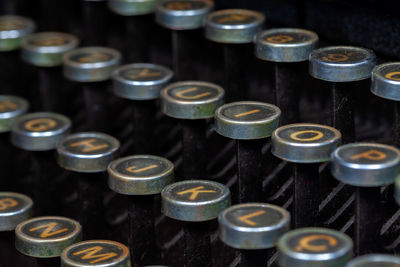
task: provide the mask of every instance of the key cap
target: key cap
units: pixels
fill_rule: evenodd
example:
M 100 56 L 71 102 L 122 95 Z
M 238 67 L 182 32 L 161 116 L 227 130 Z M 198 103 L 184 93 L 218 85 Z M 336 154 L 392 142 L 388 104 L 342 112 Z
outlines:
M 355 143 L 342 146 L 336 149 L 332 155 L 331 173 L 335 178 L 344 183 L 354 186 L 355 194 L 355 240 L 356 254 L 376 253 L 382 249 L 380 239 L 380 230 L 382 226 L 381 203 L 380 187 L 386 185 L 393 183 L 398 174 L 398 169 L 400 165 L 400 151 L 396 148 L 391 146 L 373 143 Z
M 114 94 L 122 98 L 133 100 L 133 135 L 134 149 L 135 153 L 150 153 L 155 151 L 154 139 L 154 134 L 156 125 L 153 121 L 156 119 L 157 105 L 156 101 L 160 96 L 160 92 L 169 82 L 172 79 L 173 73 L 170 69 L 160 65 L 144 63 L 137 63 L 123 66 L 114 71 L 112 75 Z
M 327 228 L 300 228 L 288 232 L 279 239 L 277 246 L 280 254 L 278 260 L 280 267 L 298 267 L 321 266 L 325 267 L 330 266 L 344 266 L 352 257 L 353 242 L 347 235 L 335 230 Z
M 280 159 L 293 163 L 294 182 L 293 219 L 295 228 L 310 226 L 315 226 L 319 224 L 318 216 L 319 206 L 321 202 L 320 189 L 319 167 L 320 163 L 330 161 L 331 154 L 339 145 L 341 141 L 341 133 L 337 130 L 331 127 L 323 125 L 306 123 L 300 123 L 296 124 L 292 124 L 279 127 L 272 135 L 272 153 Z
M 38 217 L 27 220 L 18 225 L 15 230 L 15 248 L 22 254 L 36 258 L 39 266 L 57 266 L 59 263 L 59 258 L 63 250 L 67 247 L 81 240 L 81 225 L 76 221 L 65 217 L 51 216 L 47 216 L 45 217 Z
M 170 0 L 159 2 L 156 7 L 156 19 L 157 23 L 171 31 L 172 45 L 172 62 L 174 72 L 178 81 L 180 80 L 193 79 L 197 78 L 195 74 L 189 72 L 185 65 L 185 59 L 192 58 L 188 50 L 194 43 L 189 44 L 189 40 L 191 35 L 199 34 L 199 29 L 203 26 L 204 18 L 213 8 L 213 3 L 206 0 Z M 196 50 L 197 54 L 200 50 Z
M 216 132 L 223 136 L 236 140 L 236 154 L 237 174 L 238 178 L 235 190 L 233 194 L 234 203 L 255 202 L 263 201 L 262 179 L 261 175 L 262 153 L 262 145 L 277 127 L 281 113 L 279 108 L 270 104 L 259 102 L 243 101 L 241 102 L 235 102 L 226 104 L 217 109 L 215 113 L 215 128 Z
M 133 16 L 149 14 L 154 12 L 157 1 L 155 0 L 110 0 L 109 2 L 108 0 L 108 5 L 111 10 L 117 14 L 125 16 Z
M 11 141 L 13 145 L 22 150 L 27 151 L 29 158 L 29 162 L 25 163 L 25 168 L 33 167 L 30 173 L 30 189 L 29 194 L 33 194 L 33 198 L 35 202 L 35 214 L 42 215 L 52 213 L 58 210 L 58 202 L 57 185 L 54 177 L 58 177 L 61 173 L 54 160 L 54 150 L 59 142 L 68 135 L 71 127 L 71 122 L 69 118 L 63 115 L 57 113 L 43 112 L 28 113 L 17 118 L 11 129 Z M 55 201 L 47 201 L 52 198 Z
M 368 254 L 356 258 L 352 260 L 346 264 L 346 267 L 395 267 L 400 266 L 400 257 L 395 256 L 391 255 L 377 254 Z
M 219 225 L 219 237 L 228 246 L 238 249 L 241 255 L 241 260 L 239 266 L 267 266 L 268 259 L 274 252 L 270 249 L 275 246 L 280 236 L 289 230 L 290 226 L 290 214 L 284 209 L 278 206 L 264 203 L 246 203 L 229 207 L 220 213 L 218 217 Z
M 376 62 L 376 57 L 373 51 L 364 48 L 345 46 L 339 46 L 335 47 L 327 47 L 314 50 L 310 55 L 309 71 L 311 76 L 317 79 L 329 82 L 332 92 L 332 126 L 342 132 L 344 144 L 355 141 L 354 112 L 353 101 L 354 97 L 352 92 L 356 82 L 361 80 L 368 79 Z
M 265 20 L 264 15 L 256 11 L 241 9 L 228 9 L 211 12 L 206 18 L 205 23 L 205 37 L 211 41 L 223 44 L 224 53 L 225 75 L 227 95 L 227 101 L 230 102 L 236 100 L 245 100 L 248 96 L 246 90 L 248 82 L 246 81 L 245 74 L 247 71 L 246 60 L 250 57 L 252 42 L 255 35 L 260 31 Z
M 63 55 L 77 47 L 80 41 L 73 35 L 59 32 L 39 32 L 41 33 L 30 34 L 22 39 L 21 50 L 22 59 L 29 64 L 37 67 L 37 74 L 39 82 L 38 94 L 41 95 L 41 102 L 40 106 L 42 110 L 57 112 L 66 112 L 64 88 L 61 69 L 63 61 Z
M 285 125 L 290 123 L 299 122 L 299 108 L 298 104 L 300 84 L 304 83 L 307 76 L 304 72 L 307 66 L 309 54 L 316 48 L 319 40 L 318 35 L 314 32 L 302 29 L 292 28 L 281 28 L 263 31 L 258 33 L 255 38 L 255 56 L 260 59 L 265 61 L 274 62 L 275 73 L 275 103 L 281 110 L 285 110 L 281 118 L 281 124 Z
M 8 132 L 10 131 L 12 123 L 16 120 L 15 119 L 23 114 L 27 111 L 29 107 L 29 103 L 24 99 L 20 97 L 11 95 L 0 95 L 0 151 L 2 151 L 0 154 L 0 168 L 4 177 L 15 177 L 15 166 L 13 163 L 16 159 L 17 154 L 15 150 L 9 141 L 10 137 Z M 0 179 L 0 190 L 12 190 L 16 189 L 17 179 Z
M 19 193 L 11 192 L 0 192 L 0 261 L 0 265 L 5 266 L 16 266 L 19 264 L 24 264 L 23 258 L 21 260 L 20 254 L 16 252 L 14 245 L 14 230 L 18 224 L 30 218 L 33 212 L 33 203 L 32 199 L 25 195 Z
M 173 83 L 162 90 L 161 95 L 161 109 L 164 114 L 173 118 L 179 119 L 181 124 L 183 137 L 183 169 L 184 179 L 204 179 L 207 174 L 206 168 L 207 168 L 206 156 L 207 151 L 206 134 L 206 119 L 213 117 L 216 109 L 223 104 L 225 92 L 223 88 L 215 84 L 206 82 L 196 81 L 185 81 Z
M 105 188 L 105 172 L 109 163 L 118 156 L 120 144 L 118 140 L 111 136 L 100 132 L 84 132 L 69 135 L 60 142 L 57 148 L 57 158 L 58 164 L 63 168 L 78 173 L 71 178 L 76 188 L 80 205 L 80 208 L 77 214 L 78 219 L 85 229 L 84 239 L 90 239 L 98 237 L 105 234 L 104 231 L 105 226 L 104 215 L 103 192 Z
M 61 259 L 61 267 L 78 267 L 82 266 L 93 267 L 101 267 L 105 266 L 110 267 L 129 267 L 131 266 L 129 250 L 126 246 L 118 242 L 113 241 L 109 240 L 91 240 L 87 241 L 83 241 L 72 245 L 68 247 L 62 252 Z
M 36 26 L 33 20 L 28 18 L 19 16 L 11 15 L 4 15 L 0 17 L 0 51 L 10 51 L 15 50 L 19 48 L 21 43 L 21 39 L 25 36 L 31 33 L 35 30 Z
M 122 158 L 112 161 L 108 167 L 108 185 L 114 191 L 120 194 L 129 195 L 129 200 L 127 197 L 129 218 L 129 245 L 134 264 L 142 266 L 148 264 L 156 262 L 160 260 L 160 249 L 157 247 L 155 233 L 155 224 L 154 208 L 155 200 L 154 196 L 160 193 L 162 189 L 174 181 L 174 168 L 173 163 L 166 159 L 157 156 L 147 155 L 135 155 Z
M 230 205 L 230 194 L 229 189 L 220 183 L 203 180 L 189 180 L 171 184 L 164 188 L 161 193 L 162 201 L 162 212 L 168 217 L 178 221 L 185 222 L 183 225 L 185 246 L 184 251 L 184 266 L 212 266 L 211 247 L 211 242 L 210 235 L 212 232 L 212 224 L 218 216 L 219 213 Z
M 110 131 L 110 121 L 108 109 L 108 101 L 109 97 L 106 92 L 108 84 L 107 82 L 110 78 L 112 72 L 119 66 L 121 59 L 121 54 L 117 50 L 104 47 L 85 47 L 83 48 L 79 48 L 65 54 L 64 59 L 64 76 L 68 79 L 80 83 L 83 89 L 88 123 L 91 130 L 97 131 L 108 132 Z
M 392 100 L 394 107 L 393 134 L 394 139 L 393 144 L 398 147 L 400 144 L 400 103 L 399 105 L 400 98 L 400 94 L 398 91 L 400 87 L 400 63 L 394 63 L 387 63 L 379 65 L 374 68 L 372 72 L 371 79 L 371 92 L 379 97 L 387 99 Z

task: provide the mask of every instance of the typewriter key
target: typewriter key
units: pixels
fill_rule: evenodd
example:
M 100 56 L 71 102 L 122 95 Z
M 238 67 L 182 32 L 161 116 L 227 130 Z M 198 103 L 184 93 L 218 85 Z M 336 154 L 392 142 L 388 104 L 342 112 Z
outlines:
M 33 202 L 29 197 L 19 193 L 9 192 L 0 192 L 0 266 L 18 266 L 15 264 L 22 264 L 19 253 L 15 249 L 14 245 L 15 235 L 13 231 L 18 224 L 30 218 L 32 214 L 32 210 Z
M 304 72 L 309 55 L 316 47 L 318 42 L 318 35 L 314 32 L 302 29 L 286 28 L 268 30 L 258 33 L 255 38 L 255 54 L 257 58 L 267 61 L 274 62 L 275 72 L 275 103 L 281 110 L 285 110 L 281 117 L 281 124 L 284 125 L 291 123 L 298 122 L 299 118 L 299 108 L 298 103 L 299 93 L 298 86 L 306 76 Z
M 78 267 L 82 266 L 89 267 L 101 267 L 105 266 L 110 267 L 131 267 L 129 251 L 126 246 L 118 242 L 106 240 L 91 240 L 87 241 L 83 241 L 72 245 L 68 247 L 62 252 L 61 257 L 61 267 Z
M 0 192 L 0 232 L 5 231 L 11 231 L 15 229 L 18 224 L 26 220 L 31 217 L 32 211 L 33 201 L 29 197 L 22 194 L 10 192 Z
M 164 158 L 148 155 L 135 155 L 114 160 L 108 167 L 108 184 L 111 189 L 118 193 L 130 196 L 128 205 L 129 219 L 129 245 L 134 263 L 138 265 L 148 264 L 157 261 L 160 255 L 157 247 L 156 247 L 155 228 L 154 224 L 155 220 L 154 212 L 154 195 L 159 194 L 165 186 L 173 182 L 174 178 L 174 168 L 173 163 Z
M 15 230 L 15 248 L 22 254 L 33 257 L 37 259 L 38 266 L 59 266 L 59 258 L 63 250 L 67 247 L 81 240 L 81 225 L 76 221 L 65 217 L 49 216 L 44 217 L 36 217 L 23 222 L 18 225 Z
M 213 8 L 213 3 L 206 0 L 168 0 L 166 1 L 162 1 L 157 4 L 156 11 L 156 21 L 162 26 L 168 29 L 172 30 L 172 55 L 173 67 L 177 80 L 192 79 L 196 77 L 187 77 L 190 75 L 184 71 L 182 61 L 191 55 L 187 55 L 183 52 L 188 49 L 185 46 L 185 38 L 188 38 L 187 31 L 199 29 L 203 26 L 205 17 Z
M 57 147 L 58 157 L 58 164 L 65 169 L 79 173 L 85 173 L 74 176 L 80 204 L 80 209 L 78 213 L 79 220 L 85 228 L 85 238 L 93 238 L 103 233 L 104 221 L 103 193 L 105 185 L 105 172 L 109 163 L 117 156 L 120 145 L 119 141 L 113 137 L 103 133 L 93 132 L 71 134 L 61 141 Z
M 229 246 L 240 250 L 241 254 L 241 261 L 239 266 L 267 266 L 268 257 L 272 255 L 272 251 L 267 249 L 275 246 L 280 236 L 289 230 L 290 226 L 290 214 L 283 208 L 273 205 L 262 203 L 237 204 L 225 210 L 220 213 L 218 218 L 219 224 L 219 236 L 222 241 Z
M 278 241 L 279 259 L 279 267 L 298 267 L 321 266 L 325 267 L 344 266 L 352 257 L 353 241 L 346 235 L 336 230 L 325 228 L 301 228 L 290 231 L 282 236 Z
M 149 14 L 154 12 L 157 1 L 158 0 L 110 0 L 109 2 L 108 0 L 108 5 L 111 10 L 117 14 L 125 16 L 133 16 Z
M 400 257 L 396 256 L 381 254 L 366 254 L 368 255 L 361 256 L 354 259 L 347 263 L 345 267 L 399 267 L 400 265 Z
M 183 132 L 183 157 L 184 179 L 204 179 L 206 176 L 206 156 L 207 151 L 206 146 L 206 119 L 213 117 L 216 109 L 223 104 L 225 94 L 224 89 L 217 85 L 208 82 L 192 81 L 186 81 L 182 82 L 177 82 L 170 85 L 163 89 L 161 93 L 161 110 L 166 115 L 177 119 L 181 119 L 181 123 Z
M 15 155 L 16 155 L 15 151 L 9 141 L 9 136 L 8 132 L 10 131 L 12 123 L 16 120 L 15 119 L 23 114 L 28 110 L 29 106 L 28 102 L 24 99 L 16 96 L 8 95 L 0 95 L 0 160 L 0 169 L 4 177 L 14 177 L 14 166 L 13 161 L 16 160 Z M 14 189 L 13 185 L 15 185 L 15 179 L 0 179 L 0 190 L 9 190 Z
M 400 146 L 400 82 L 400 63 L 387 63 L 376 66 L 373 70 L 371 78 L 371 92 L 380 97 L 387 99 L 392 100 L 394 105 L 394 120 L 393 127 L 394 145 Z
M 263 200 L 261 169 L 262 153 L 262 145 L 266 138 L 271 136 L 273 131 L 277 128 L 281 112 L 279 108 L 270 104 L 259 102 L 244 101 L 226 104 L 217 109 L 215 113 L 215 126 L 216 132 L 223 136 L 236 140 L 236 148 L 237 174 L 238 178 L 237 187 L 234 194 L 234 202 L 244 203 L 245 202 L 257 202 Z
M 29 64 L 39 67 L 37 71 L 39 79 L 39 90 L 42 102 L 41 109 L 48 111 L 55 111 L 64 112 L 65 107 L 63 92 L 63 85 L 61 67 L 64 54 L 69 51 L 77 47 L 79 42 L 75 36 L 66 33 L 52 32 L 42 32 L 29 35 L 23 38 L 21 43 L 23 60 Z
M 353 93 L 354 82 L 361 80 L 368 79 L 376 62 L 376 57 L 373 51 L 363 48 L 343 46 L 329 47 L 317 49 L 310 54 L 310 62 L 309 69 L 310 75 L 317 79 L 323 80 L 331 83 L 332 93 L 332 126 L 341 131 L 343 138 L 343 143 L 354 142 L 355 138 L 353 100 Z
M 198 266 L 207 267 L 212 266 L 211 247 L 211 239 L 210 235 L 212 231 L 212 224 L 218 216 L 219 213 L 230 206 L 230 193 L 228 188 L 220 183 L 203 180 L 190 180 L 171 184 L 164 188 L 161 193 L 162 201 L 162 211 L 166 216 L 176 220 L 185 222 L 183 227 L 184 229 L 184 239 L 185 245 L 184 258 L 185 266 Z
M 371 143 L 355 143 L 338 147 L 332 155 L 332 162 L 331 171 L 333 176 L 337 179 L 342 182 L 356 187 L 355 220 L 355 243 L 357 255 L 374 252 L 378 252 L 381 250 L 380 237 L 380 230 L 382 225 L 381 206 L 381 186 L 387 185 L 393 183 L 398 174 L 400 163 L 400 152 L 397 148 L 386 145 Z
M 331 154 L 341 142 L 341 133 L 332 127 L 317 124 L 301 123 L 282 126 L 273 132 L 272 139 L 272 153 L 279 158 L 294 163 L 293 167 L 294 179 L 294 198 L 293 202 L 294 206 L 294 228 L 310 226 L 314 226 L 318 224 L 317 216 L 318 216 L 319 205 L 321 200 L 319 195 L 320 191 L 319 176 L 319 163 L 330 161 Z
M 36 26 L 34 22 L 31 19 L 23 17 L 11 15 L 0 16 L 0 51 L 8 51 L 15 50 L 19 48 L 21 43 L 21 39 L 25 36 L 31 33 L 35 30 Z
M 30 182 L 33 189 L 29 191 L 33 193 L 35 204 L 35 214 L 48 214 L 56 211 L 57 207 L 56 201 L 48 201 L 48 199 L 57 199 L 57 191 L 56 182 L 54 178 L 60 175 L 60 170 L 54 163 L 54 150 L 59 142 L 69 133 L 71 126 L 71 121 L 66 117 L 60 114 L 47 112 L 40 112 L 36 113 L 28 113 L 17 118 L 11 128 L 11 141 L 13 145 L 25 151 L 29 151 L 30 161 L 27 165 L 33 167 L 32 175 Z
M 109 80 L 113 71 L 119 66 L 121 59 L 121 54 L 117 50 L 104 47 L 86 47 L 84 48 L 79 48 L 65 54 L 64 59 L 64 76 L 68 79 L 73 81 L 82 83 L 86 108 L 88 122 L 90 125 L 91 130 L 108 132 L 110 130 L 107 105 L 109 96 L 108 96 L 106 91 L 108 85 L 107 80 Z
M 251 44 L 255 35 L 260 31 L 265 20 L 264 15 L 258 12 L 244 9 L 228 9 L 226 10 L 221 10 L 210 13 L 206 18 L 205 23 L 205 37 L 210 40 L 219 43 L 223 43 L 224 55 L 226 87 L 227 93 L 227 98 L 228 102 L 235 100 L 243 100 L 248 97 L 245 89 L 248 85 L 244 75 L 247 71 L 246 62 L 249 57 L 250 59 Z
M 154 141 L 153 137 L 155 129 L 155 125 L 154 121 L 156 116 L 157 108 L 156 101 L 160 96 L 160 91 L 169 83 L 174 73 L 169 69 L 160 65 L 140 63 L 122 66 L 112 73 L 114 93 L 120 97 L 131 100 L 135 100 L 133 103 L 133 137 L 135 149 L 134 148 L 135 153 L 151 153 L 154 149 Z

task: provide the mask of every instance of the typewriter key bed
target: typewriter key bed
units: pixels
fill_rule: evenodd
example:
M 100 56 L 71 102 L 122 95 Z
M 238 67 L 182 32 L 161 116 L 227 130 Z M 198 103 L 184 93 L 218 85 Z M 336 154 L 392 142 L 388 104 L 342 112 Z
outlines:
M 2 0 L 0 7 L 0 267 L 19 266 L 241 266 L 400 266 L 400 149 L 400 107 L 399 18 L 388 1 L 353 2 L 329 1 L 124 0 L 58 0 Z

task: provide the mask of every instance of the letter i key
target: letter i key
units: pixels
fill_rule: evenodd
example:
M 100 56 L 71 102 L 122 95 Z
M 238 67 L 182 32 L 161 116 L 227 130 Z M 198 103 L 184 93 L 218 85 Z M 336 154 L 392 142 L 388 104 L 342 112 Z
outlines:
M 215 126 L 216 132 L 223 136 L 236 140 L 237 183 L 233 193 L 233 203 L 255 202 L 259 202 L 263 200 L 262 175 L 262 146 L 266 140 L 278 126 L 281 113 L 279 108 L 270 104 L 259 102 L 243 101 L 226 104 L 217 109 L 215 113 Z
M 206 127 L 206 119 L 213 117 L 216 109 L 223 104 L 225 93 L 223 89 L 218 85 L 206 82 L 196 81 L 186 81 L 184 82 L 177 82 L 170 85 L 163 89 L 161 93 L 161 108 L 163 113 L 169 116 L 180 120 L 182 126 L 183 144 L 183 169 L 184 179 L 205 179 L 207 170 Z
M 61 114 L 46 112 L 39 112 L 37 113 L 28 113 L 17 118 L 12 126 L 11 133 L 11 141 L 13 145 L 23 150 L 29 151 L 31 159 L 28 165 L 32 163 L 33 171 L 31 178 L 33 198 L 35 203 L 35 214 L 40 215 L 45 215 L 50 214 L 58 210 L 57 203 L 58 198 L 55 178 L 62 172 L 55 162 L 54 151 L 61 140 L 68 135 L 71 127 L 71 123 L 70 119 Z M 54 201 L 49 201 L 50 198 Z
M 23 264 L 22 260 L 16 252 L 14 243 L 15 241 L 15 236 L 14 232 L 13 232 L 18 224 L 30 218 L 33 212 L 33 201 L 29 197 L 22 194 L 11 192 L 0 192 L 0 266 L 16 266 L 19 264 Z
M 156 101 L 160 96 L 160 92 L 169 82 L 173 75 L 172 71 L 165 67 L 159 65 L 146 63 L 136 63 L 122 66 L 115 70 L 112 75 L 114 93 L 120 97 L 126 99 L 131 100 L 133 109 L 133 133 L 134 151 L 136 154 L 149 153 L 156 151 L 154 136 L 156 115 L 157 109 Z
M 280 109 L 285 111 L 281 117 L 281 125 L 298 122 L 299 120 L 299 85 L 303 85 L 304 78 L 308 76 L 306 73 L 306 63 L 308 63 L 309 54 L 314 50 L 318 42 L 318 37 L 316 33 L 304 29 L 286 28 L 280 28 L 263 31 L 257 34 L 255 38 L 255 54 L 257 58 L 267 61 L 274 62 L 275 72 L 275 103 Z
M 183 221 L 184 238 L 184 266 L 189 267 L 209 267 L 214 266 L 212 262 L 211 234 L 214 230 L 213 225 L 219 213 L 230 206 L 230 193 L 228 188 L 220 183 L 203 180 L 190 180 L 171 184 L 164 188 L 161 193 L 162 201 L 162 211 L 166 216 L 178 221 Z
M 314 50 L 310 55 L 309 71 L 310 75 L 317 79 L 323 80 L 329 82 L 332 90 L 332 120 L 331 125 L 342 133 L 342 139 L 344 144 L 356 141 L 355 140 L 354 111 L 354 107 L 353 103 L 354 99 L 353 93 L 356 82 L 367 79 L 371 76 L 371 72 L 376 62 L 376 57 L 373 51 L 364 48 L 345 46 L 339 46 L 335 47 L 327 47 Z
M 63 250 L 67 247 L 81 240 L 82 238 L 82 226 L 76 221 L 65 217 L 51 216 L 47 216 L 43 217 L 36 217 L 22 222 L 15 228 L 15 248 L 21 253 L 28 256 L 36 258 L 38 267 L 53 267 L 60 266 L 60 257 Z
M 122 158 L 112 161 L 108 167 L 108 185 L 114 191 L 120 194 L 128 195 L 129 232 L 128 241 L 132 256 L 133 266 L 141 266 L 154 263 L 160 260 L 160 251 L 156 244 L 154 207 L 155 201 L 154 196 L 161 193 L 162 189 L 174 181 L 174 170 L 173 163 L 164 158 L 150 155 L 135 155 Z
M 227 102 L 242 100 L 247 100 L 249 94 L 246 92 L 247 84 L 245 77 L 246 73 L 246 61 L 250 56 L 250 52 L 251 44 L 255 35 L 260 31 L 265 20 L 264 15 L 256 11 L 241 9 L 227 9 L 212 12 L 206 17 L 205 24 L 205 37 L 211 41 L 223 44 L 224 54 L 226 88 L 227 92 Z
M 380 233 L 382 225 L 381 187 L 393 183 L 398 175 L 400 164 L 400 150 L 392 146 L 373 143 L 354 143 L 341 146 L 332 153 L 331 171 L 333 176 L 340 181 L 355 187 L 355 218 L 354 225 L 355 229 L 354 234 L 356 255 L 381 252 L 382 248 Z
M 275 130 L 272 136 L 272 153 L 279 158 L 293 163 L 294 188 L 293 211 L 293 216 L 294 228 L 314 226 L 319 225 L 318 216 L 319 206 L 321 199 L 320 193 L 321 185 L 319 179 L 319 163 L 330 161 L 332 152 L 340 145 L 341 135 L 339 131 L 331 127 L 323 125 L 306 123 L 296 123 L 282 126 Z
M 89 239 L 104 235 L 105 222 L 104 217 L 103 194 L 105 187 L 105 172 L 109 163 L 117 157 L 120 145 L 119 141 L 113 137 L 104 133 L 94 132 L 86 132 L 82 133 L 71 134 L 60 142 L 57 148 L 58 158 L 58 163 L 61 167 L 80 174 L 74 175 L 75 188 L 78 192 L 79 204 L 79 210 L 77 215 L 78 219 L 85 229 L 84 238 Z
M 189 53 L 187 53 L 188 48 L 188 39 L 191 33 L 198 33 L 193 30 L 203 27 L 204 18 L 212 9 L 214 5 L 211 1 L 205 0 L 169 0 L 165 1 L 160 1 L 156 7 L 156 21 L 162 26 L 168 29 L 172 30 L 172 54 L 173 68 L 177 81 L 197 78 L 197 76 L 187 71 L 184 60 L 191 57 Z

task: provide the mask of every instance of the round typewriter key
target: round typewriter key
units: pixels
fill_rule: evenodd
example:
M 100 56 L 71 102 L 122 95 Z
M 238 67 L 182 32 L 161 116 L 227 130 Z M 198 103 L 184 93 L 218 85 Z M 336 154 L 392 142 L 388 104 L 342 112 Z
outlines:
M 80 82 L 83 89 L 87 116 L 87 120 L 90 130 L 95 131 L 110 132 L 109 103 L 109 96 L 107 93 L 108 81 L 111 77 L 111 73 L 118 67 L 121 60 L 121 54 L 117 50 L 104 47 L 86 47 L 84 48 L 79 48 L 67 53 L 64 57 L 64 75 L 66 78 L 76 82 Z
M 29 108 L 29 104 L 26 100 L 22 98 L 17 96 L 7 95 L 0 95 L 0 133 L 2 133 L 10 131 L 11 127 L 11 126 L 16 119 L 18 117 L 25 113 L 28 109 Z
M 369 78 L 372 70 L 376 62 L 376 57 L 373 51 L 364 48 L 343 46 L 331 47 L 321 48 L 313 51 L 310 55 L 309 71 L 310 75 L 317 79 L 325 81 L 331 82 L 332 96 L 332 126 L 341 131 L 343 138 L 343 143 L 354 142 L 355 137 L 354 120 L 353 94 L 355 82 Z
M 73 35 L 65 33 L 57 32 L 43 32 L 39 33 L 31 34 L 23 38 L 21 46 L 22 46 L 22 58 L 27 62 L 33 65 L 41 67 L 53 67 L 62 65 L 63 61 L 63 55 L 73 49 L 77 47 L 79 43 L 78 39 Z
M 93 238 L 104 232 L 104 216 L 103 192 L 105 185 L 105 172 L 109 163 L 116 157 L 119 151 L 120 144 L 118 140 L 111 136 L 103 133 L 95 132 L 85 132 L 73 134 L 68 136 L 60 142 L 57 148 L 58 158 L 58 163 L 62 168 L 79 173 L 75 175 L 71 174 L 73 181 L 78 192 L 78 197 L 81 208 L 76 212 L 79 220 L 85 229 L 84 238 Z
M 252 42 L 254 37 L 261 29 L 265 19 L 263 14 L 251 10 L 239 9 L 229 9 L 212 12 L 206 17 L 205 24 L 205 37 L 209 40 L 219 43 L 223 43 L 225 75 L 225 86 L 227 93 L 227 102 L 242 100 L 247 100 L 248 96 L 248 92 L 243 88 L 247 88 L 249 83 L 246 77 L 248 70 L 248 59 L 253 57 L 253 51 Z
M 234 195 L 234 202 L 240 203 L 247 202 L 262 201 L 262 180 L 261 173 L 262 153 L 261 149 L 266 137 L 270 137 L 278 125 L 281 112 L 279 108 L 270 104 L 259 102 L 243 101 L 226 104 L 217 109 L 215 113 L 215 126 L 216 132 L 223 136 L 236 140 L 237 162 L 237 168 L 238 181 Z
M 0 17 L 0 51 L 9 51 L 14 50 L 19 48 L 21 43 L 21 38 L 33 32 L 36 28 L 35 24 L 31 19 L 23 17 L 11 15 L 4 15 Z
M 58 162 L 63 168 L 78 172 L 86 172 L 90 173 L 97 172 L 102 172 L 106 170 L 108 164 L 116 157 L 120 144 L 118 140 L 111 136 L 103 133 L 91 132 L 87 132 L 85 133 L 79 133 L 70 135 L 62 140 L 57 147 L 58 157 Z
M 283 235 L 279 240 L 277 245 L 280 253 L 279 260 L 279 266 L 284 267 L 290 267 L 295 266 L 299 267 L 318 266 L 344 266 L 352 257 L 353 242 L 348 236 L 338 231 L 326 228 L 301 228 L 299 229 L 293 230 Z
M 119 15 L 126 16 L 133 16 L 149 14 L 154 12 L 156 6 L 157 0 L 109 0 L 108 3 L 109 8 L 114 12 Z
M 283 208 L 273 205 L 262 203 L 249 203 L 247 204 L 241 204 L 233 206 L 221 212 L 218 217 L 219 225 L 219 236 L 222 241 L 229 246 L 241 250 L 241 266 L 267 266 L 268 256 L 273 253 L 268 249 L 275 246 L 279 237 L 289 230 L 290 226 L 290 214 Z
M 18 225 L 15 230 L 16 238 L 15 245 L 17 250 L 23 254 L 38 258 L 48 258 L 59 257 L 65 248 L 81 240 L 81 225 L 76 221 L 65 217 L 49 216 L 44 217 L 37 217 L 23 222 Z
M 32 151 L 45 151 L 55 149 L 58 143 L 70 132 L 71 122 L 68 118 L 60 114 L 54 113 L 49 113 L 39 112 L 37 113 L 30 113 L 23 115 L 16 119 L 11 130 L 11 140 L 14 145 L 22 149 Z
M 367 254 L 369 255 L 364 255 L 356 258 L 352 260 L 346 264 L 346 267 L 395 267 L 400 266 L 400 257 L 391 255 L 379 254 Z
M 208 15 L 205 21 L 205 35 L 207 39 L 217 42 L 224 43 L 249 43 L 253 41 L 253 37 L 260 31 L 265 19 L 264 15 L 256 11 L 241 9 L 228 9 L 224 10 L 215 11 Z
M 230 206 L 230 193 L 228 188 L 222 184 L 215 182 L 203 180 L 190 180 L 171 184 L 164 188 L 161 193 L 162 205 L 162 211 L 166 216 L 176 220 L 185 222 L 183 226 L 185 245 L 184 257 L 185 266 L 211 266 L 212 257 L 211 256 L 211 238 L 210 236 L 214 229 L 212 224 L 218 216 L 219 213 Z
M 108 167 L 108 185 L 114 191 L 121 194 L 130 195 L 128 203 L 129 227 L 129 246 L 135 263 L 141 265 L 153 263 L 160 258 L 159 252 L 156 244 L 155 231 L 155 225 L 154 206 L 155 202 L 154 195 L 159 194 L 165 186 L 173 182 L 174 178 L 174 168 L 173 163 L 166 159 L 157 156 L 145 155 L 135 155 L 122 158 L 112 161 Z
M 72 245 L 68 247 L 62 252 L 61 257 L 61 267 L 76 267 L 85 266 L 101 267 L 105 266 L 110 267 L 130 267 L 131 265 L 129 252 L 128 248 L 124 245 L 118 242 L 106 240 L 91 240 L 87 241 L 83 241 Z
M 346 184 L 356 186 L 355 217 L 356 255 L 380 251 L 380 229 L 382 225 L 381 206 L 381 198 L 380 187 L 386 185 L 393 183 L 398 174 L 400 163 L 400 151 L 396 148 L 391 146 L 373 143 L 354 143 L 338 147 L 332 155 L 331 171 L 333 176 L 340 181 Z
M 209 1 L 205 0 L 169 0 L 158 3 L 156 10 L 156 21 L 163 26 L 172 30 L 187 30 L 201 28 L 203 24 L 205 16 L 211 11 L 213 7 L 213 3 Z
M 65 54 L 64 59 L 64 74 L 68 79 L 79 82 L 98 82 L 107 80 L 110 78 L 111 74 L 118 66 L 121 60 L 121 54 L 117 50 L 104 47 L 85 47 L 76 49 Z
M 393 101 L 394 109 L 393 135 L 394 139 L 394 145 L 400 146 L 400 63 L 386 63 L 377 66 L 373 69 L 371 79 L 371 92 L 376 95 L 383 98 L 388 99 Z
M 154 151 L 154 139 L 155 125 L 154 121 L 156 117 L 156 113 L 158 109 L 156 101 L 160 96 L 160 92 L 169 82 L 172 79 L 173 73 L 170 69 L 160 65 L 143 63 L 136 63 L 123 66 L 117 69 L 112 76 L 114 93 L 119 97 L 131 100 L 135 100 L 133 103 L 133 136 L 134 150 L 136 154 L 141 153 L 150 153 Z
M 331 127 L 323 125 L 306 123 L 299 123 L 282 126 L 273 132 L 272 139 L 272 153 L 279 158 L 286 161 L 294 163 L 293 167 L 294 185 L 294 228 L 318 225 L 317 217 L 319 209 L 320 200 L 319 163 L 330 161 L 331 154 L 341 142 L 341 135 L 339 131 Z
M 63 61 L 63 55 L 67 52 L 77 47 L 79 42 L 77 38 L 70 34 L 58 32 L 43 32 L 39 33 L 31 34 L 22 39 L 22 59 L 29 64 L 38 67 L 37 72 L 39 82 L 38 94 L 41 95 L 41 109 L 47 111 L 52 111 L 64 113 L 67 108 L 65 102 L 66 95 L 64 91 L 64 83 L 61 68 Z
M 255 54 L 257 58 L 266 61 L 274 62 L 275 74 L 275 102 L 278 107 L 286 111 L 282 114 L 281 121 L 281 125 L 297 122 L 299 119 L 298 95 L 299 89 L 298 87 L 308 75 L 305 72 L 307 68 L 309 55 L 316 47 L 318 43 L 318 35 L 314 32 L 302 29 L 290 28 L 281 28 L 268 30 L 258 33 L 255 38 Z
M 0 231 L 10 231 L 14 230 L 17 225 L 31 217 L 32 211 L 33 201 L 29 197 L 22 194 L 11 192 L 0 192 Z
M 206 156 L 207 151 L 206 144 L 206 119 L 213 117 L 216 109 L 223 104 L 225 94 L 223 88 L 215 84 L 206 82 L 196 81 L 186 81 L 182 82 L 177 82 L 170 85 L 163 89 L 161 93 L 161 111 L 168 116 L 181 120 L 183 135 L 183 151 L 184 179 L 203 179 L 206 175 Z

